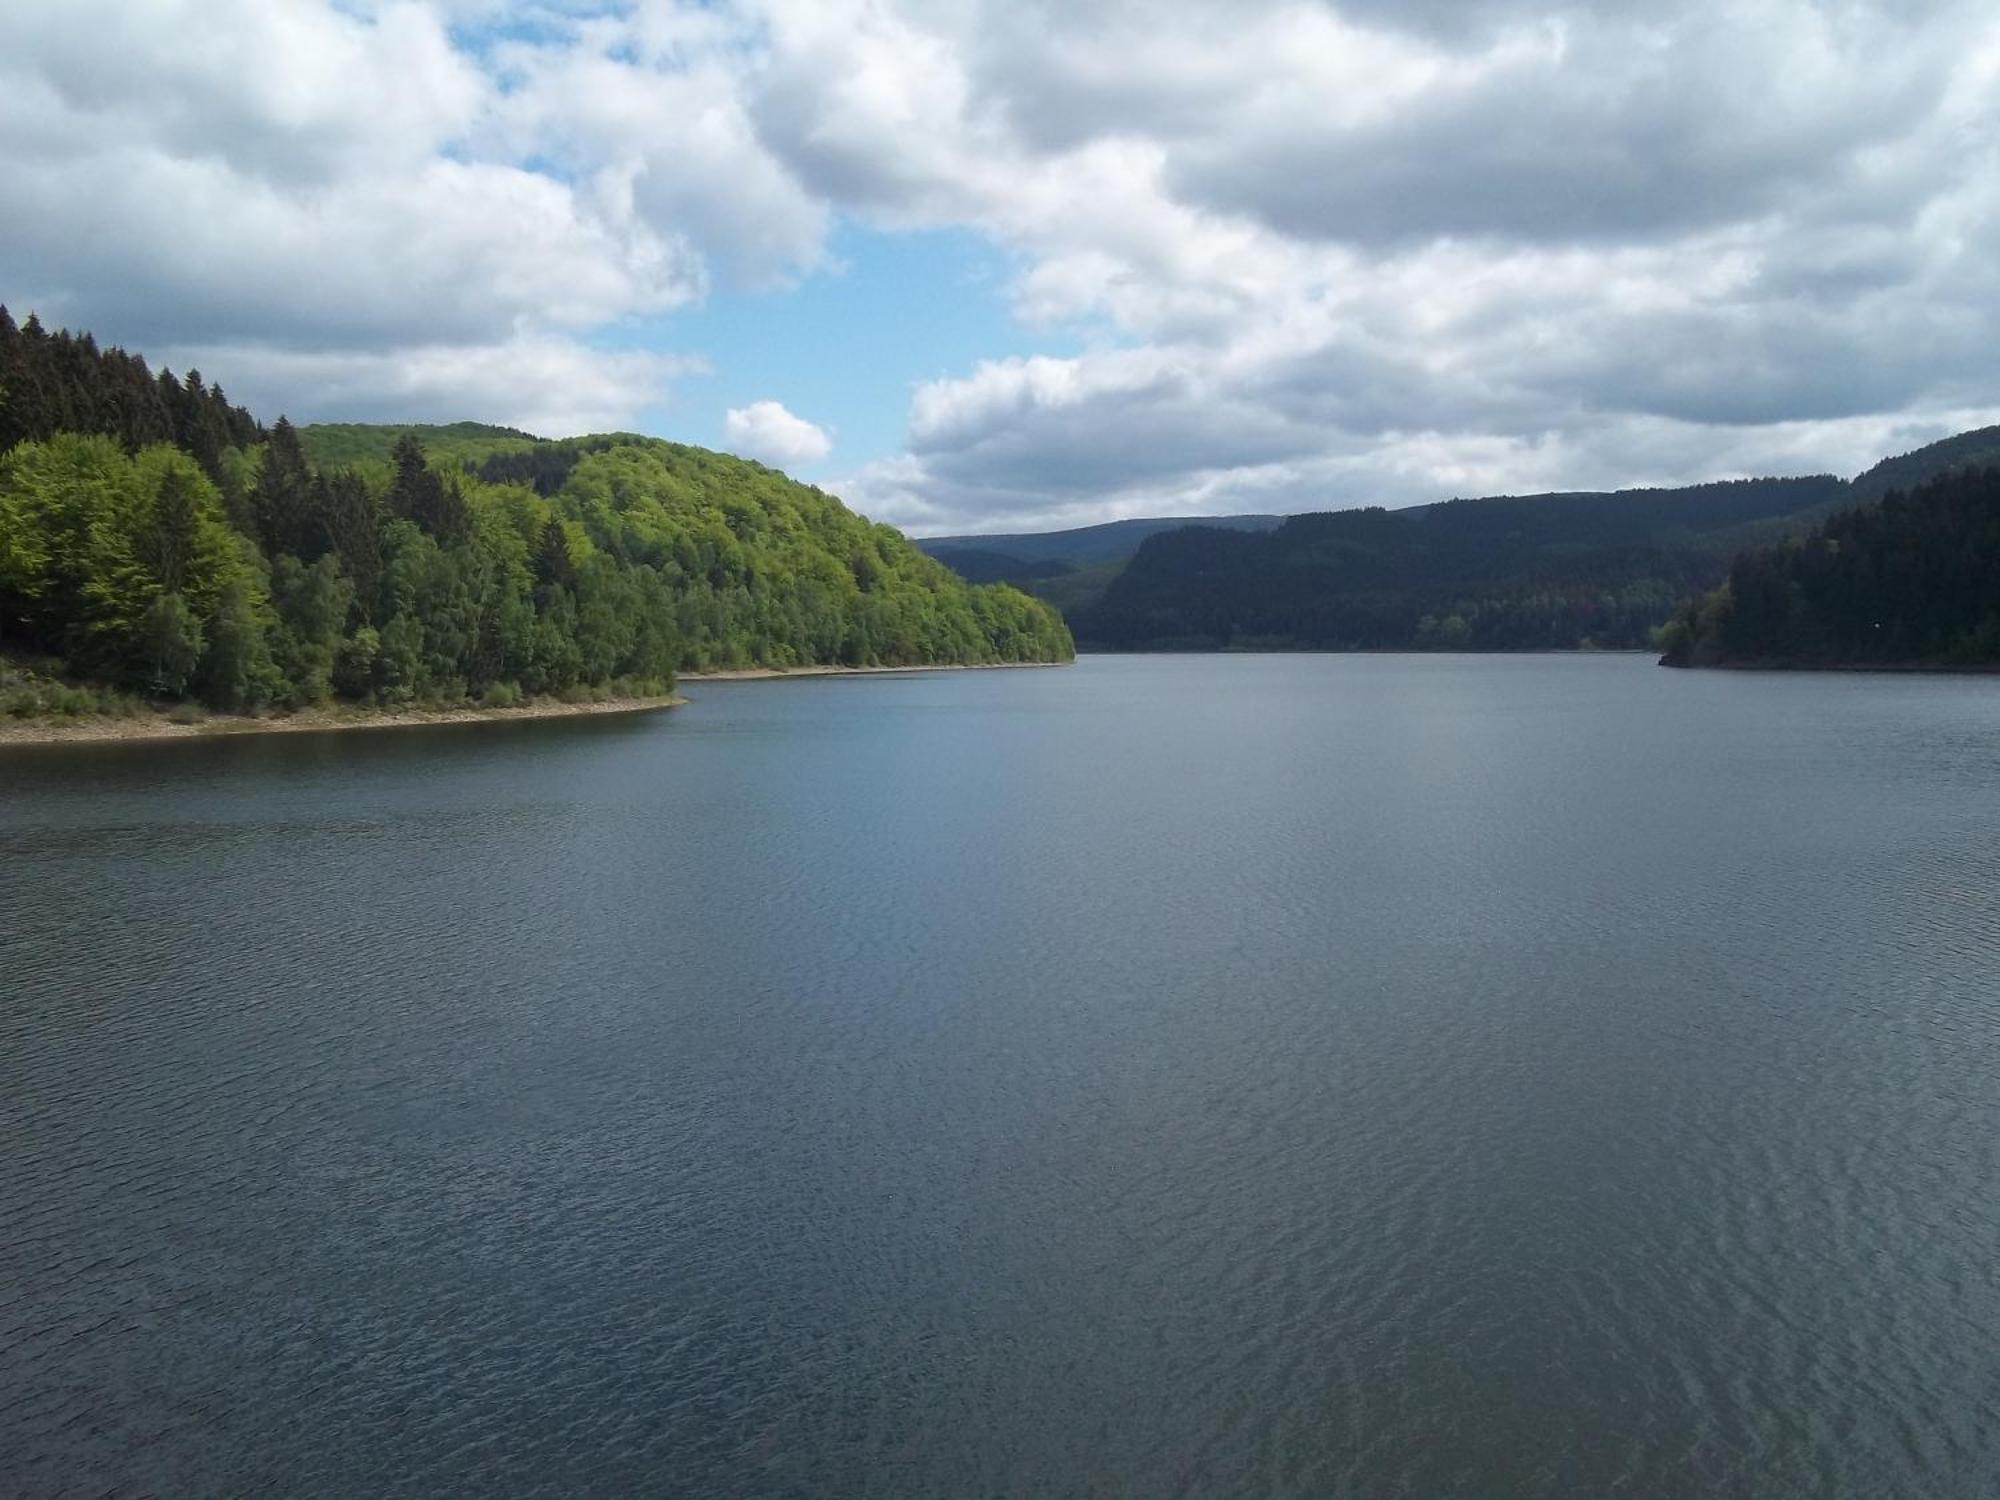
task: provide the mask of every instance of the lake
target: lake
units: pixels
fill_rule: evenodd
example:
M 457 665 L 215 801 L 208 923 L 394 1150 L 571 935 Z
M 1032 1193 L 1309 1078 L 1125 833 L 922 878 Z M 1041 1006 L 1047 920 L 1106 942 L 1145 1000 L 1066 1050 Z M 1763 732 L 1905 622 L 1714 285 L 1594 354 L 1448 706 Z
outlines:
M 2000 1471 L 2000 679 L 1667 673 L 1636 657 L 1088 657 L 1072 669 L 689 685 L 690 705 L 661 715 L 0 752 L 0 1467 L 8 1493 L 916 1495 L 1994 1495 Z

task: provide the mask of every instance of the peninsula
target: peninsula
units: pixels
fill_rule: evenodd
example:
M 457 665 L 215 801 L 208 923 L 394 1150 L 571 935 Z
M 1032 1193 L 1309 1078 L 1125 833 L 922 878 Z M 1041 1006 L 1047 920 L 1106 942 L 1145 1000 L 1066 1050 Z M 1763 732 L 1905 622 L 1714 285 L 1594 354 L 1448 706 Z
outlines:
M 1074 646 L 1054 609 L 1004 584 L 973 585 L 825 492 L 734 456 L 625 433 L 549 441 L 486 425 L 265 427 L 196 372 L 151 371 L 142 357 L 0 313 L 0 724 L 131 718 L 166 732 L 203 732 L 200 715 L 311 726 L 447 712 L 603 711 L 606 703 L 666 704 L 682 671 L 979 665 L 1070 660 Z
M 1930 478 L 1907 492 L 1891 491 L 1878 503 L 1838 512 L 1798 540 L 1737 555 L 1722 585 L 1683 606 L 1661 633 L 1662 665 L 1769 668 L 1986 671 L 2000 667 L 2000 468 L 1975 467 Z

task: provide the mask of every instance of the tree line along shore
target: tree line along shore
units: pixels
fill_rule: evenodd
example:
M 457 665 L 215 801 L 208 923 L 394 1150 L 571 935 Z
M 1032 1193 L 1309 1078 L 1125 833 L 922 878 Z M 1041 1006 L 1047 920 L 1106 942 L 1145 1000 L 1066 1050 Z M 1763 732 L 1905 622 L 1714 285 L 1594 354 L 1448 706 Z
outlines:
M 549 442 L 501 427 L 265 426 L 196 372 L 151 371 L 142 357 L 0 311 L 0 724 L 74 719 L 248 717 L 340 710 L 347 714 L 574 708 L 669 698 L 682 671 L 968 665 L 1070 660 L 1074 645 L 1055 610 L 1006 585 L 971 586 L 889 528 L 852 513 L 834 497 L 746 459 L 623 433 Z
M 1075 646 L 1056 605 L 1028 594 L 1063 577 L 974 582 L 816 488 L 744 459 L 624 433 L 552 441 L 485 424 L 265 426 L 193 369 L 182 376 L 0 308 L 0 741 L 228 732 L 289 721 L 292 728 L 567 712 L 668 703 L 678 678 L 1065 662 Z M 1069 611 L 1079 636 L 1108 649 L 1658 649 L 1665 665 L 1986 670 L 2000 662 L 2000 428 L 1984 429 L 1887 460 L 1855 479 L 1750 480 L 1667 490 L 1454 501 L 1398 513 L 1372 509 L 1293 517 L 1241 532 L 1188 524 L 1149 534 Z M 975 576 L 991 578 L 997 558 L 978 554 Z

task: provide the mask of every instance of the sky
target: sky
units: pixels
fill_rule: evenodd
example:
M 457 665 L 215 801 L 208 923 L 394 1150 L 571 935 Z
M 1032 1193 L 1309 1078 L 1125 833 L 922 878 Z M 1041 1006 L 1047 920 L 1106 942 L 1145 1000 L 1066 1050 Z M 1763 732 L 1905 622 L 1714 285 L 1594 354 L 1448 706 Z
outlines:
M 0 302 L 217 381 L 266 420 L 490 420 L 553 436 L 620 428 L 731 450 L 780 466 L 913 533 L 1031 530 L 1133 516 L 1281 512 L 1776 473 L 1856 472 L 1878 458 L 2000 417 L 2000 17 L 1990 1 L 1232 0 L 1228 5 L 1117 0 L 551 0 L 10 0 L 0 61 Z

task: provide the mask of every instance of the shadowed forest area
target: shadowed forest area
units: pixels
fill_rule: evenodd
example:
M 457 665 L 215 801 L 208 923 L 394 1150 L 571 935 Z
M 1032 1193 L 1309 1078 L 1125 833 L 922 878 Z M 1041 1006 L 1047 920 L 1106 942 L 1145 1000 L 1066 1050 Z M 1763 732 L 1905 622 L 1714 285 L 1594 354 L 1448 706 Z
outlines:
M 1838 513 L 1796 543 L 1747 551 L 1732 563 L 1726 581 L 1703 598 L 1685 603 L 1661 634 L 1666 665 L 1974 667 L 2000 663 L 2000 469 L 1982 467 L 1938 476 L 1908 492 L 1892 491 L 1879 503 Z
M 1858 476 L 1735 480 L 1677 488 L 1462 499 L 1393 511 L 1371 508 L 1290 516 L 1128 521 L 1070 532 L 933 539 L 921 544 L 971 579 L 1008 581 L 1060 607 L 1085 649 L 1502 651 L 1663 648 L 1674 665 L 1726 662 L 1978 665 L 2000 659 L 1993 482 L 1980 476 L 2000 459 L 2000 428 L 1969 431 L 1882 461 Z

